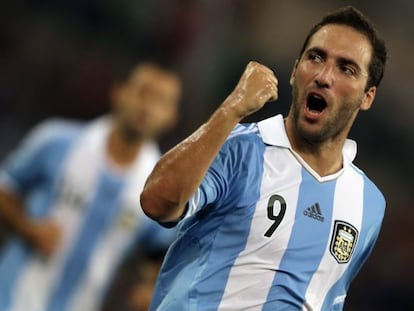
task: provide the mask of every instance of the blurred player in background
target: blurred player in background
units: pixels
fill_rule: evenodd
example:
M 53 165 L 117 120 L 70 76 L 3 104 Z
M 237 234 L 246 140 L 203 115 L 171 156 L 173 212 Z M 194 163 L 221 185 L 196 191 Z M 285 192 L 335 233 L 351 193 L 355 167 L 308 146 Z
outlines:
M 133 68 L 123 80 L 113 86 L 111 93 L 113 113 L 84 124 L 62 120 L 50 120 L 42 123 L 32 130 L 17 149 L 9 155 L 1 169 L 0 182 L 0 218 L 12 232 L 0 252 L 0 310 L 24 311 L 81 310 L 98 310 L 103 294 L 118 266 L 131 248 L 138 246 L 144 252 L 164 251 L 172 239 L 173 231 L 159 228 L 157 224 L 148 218 L 138 208 L 140 192 L 147 177 L 160 155 L 159 149 L 154 139 L 175 125 L 181 89 L 180 81 L 176 74 L 153 63 L 143 63 Z

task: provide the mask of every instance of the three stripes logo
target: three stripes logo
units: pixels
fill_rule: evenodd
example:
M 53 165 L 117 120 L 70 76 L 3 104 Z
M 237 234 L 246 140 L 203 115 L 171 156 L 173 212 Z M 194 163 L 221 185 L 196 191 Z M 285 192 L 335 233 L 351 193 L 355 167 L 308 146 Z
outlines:
M 322 212 L 319 203 L 316 203 L 309 207 L 305 210 L 303 212 L 304 215 L 315 219 L 321 222 L 324 222 L 324 217 L 322 214 Z

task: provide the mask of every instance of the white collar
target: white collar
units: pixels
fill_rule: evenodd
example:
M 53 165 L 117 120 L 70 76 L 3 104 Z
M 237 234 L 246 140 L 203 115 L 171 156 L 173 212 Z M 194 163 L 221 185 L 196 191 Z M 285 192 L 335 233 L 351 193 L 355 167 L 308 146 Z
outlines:
M 314 176 L 320 181 L 329 180 L 336 177 L 342 173 L 343 169 L 336 173 L 335 174 L 323 177 L 319 176 L 300 156 L 299 154 L 292 149 L 289 139 L 286 132 L 283 116 L 279 114 L 275 116 L 258 122 L 258 126 L 260 134 L 265 144 L 271 145 L 289 149 L 301 164 Z M 345 143 L 342 150 L 343 158 L 343 168 L 347 167 L 351 164 L 355 157 L 357 152 L 357 146 L 356 142 L 350 139 L 346 139 Z

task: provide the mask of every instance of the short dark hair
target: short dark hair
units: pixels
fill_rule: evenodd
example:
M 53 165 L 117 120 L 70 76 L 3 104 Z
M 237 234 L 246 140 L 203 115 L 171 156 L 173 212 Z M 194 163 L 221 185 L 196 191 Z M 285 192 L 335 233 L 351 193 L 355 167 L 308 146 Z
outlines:
M 174 74 L 178 76 L 179 74 L 178 67 L 162 59 L 154 57 L 150 58 L 151 57 L 141 58 L 139 59 L 131 57 L 132 58 L 124 58 L 118 61 L 113 65 L 112 70 L 112 83 L 116 84 L 120 84 L 127 83 L 135 69 L 141 66 L 149 66 Z
M 366 91 L 372 86 L 378 86 L 383 78 L 385 66 L 387 59 L 387 49 L 383 40 L 379 36 L 372 22 L 358 10 L 350 5 L 328 14 L 319 22 L 312 27 L 307 36 L 300 51 L 299 58 L 302 56 L 309 43 L 310 40 L 314 34 L 324 26 L 330 24 L 335 24 L 349 26 L 367 37 L 372 47 L 372 55 L 369 67 L 369 75 L 366 87 Z

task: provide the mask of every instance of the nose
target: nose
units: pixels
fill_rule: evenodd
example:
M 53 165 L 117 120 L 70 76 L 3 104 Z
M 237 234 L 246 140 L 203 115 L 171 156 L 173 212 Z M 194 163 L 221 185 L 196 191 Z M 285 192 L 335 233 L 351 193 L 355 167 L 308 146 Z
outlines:
M 332 86 L 333 80 L 333 66 L 327 63 L 324 64 L 324 65 L 320 67 L 315 77 L 315 82 L 318 87 L 323 88 L 329 88 Z

